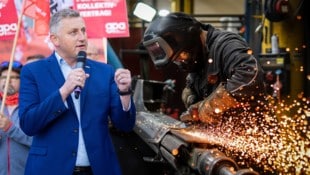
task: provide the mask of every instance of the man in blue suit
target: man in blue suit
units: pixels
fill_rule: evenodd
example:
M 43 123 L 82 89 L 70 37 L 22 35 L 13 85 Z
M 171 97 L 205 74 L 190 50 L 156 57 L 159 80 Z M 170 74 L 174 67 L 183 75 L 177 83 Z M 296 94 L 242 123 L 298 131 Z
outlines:
M 110 65 L 86 59 L 84 67 L 77 66 L 77 56 L 80 51 L 86 51 L 87 47 L 87 38 L 85 22 L 78 12 L 71 9 L 64 9 L 54 14 L 51 19 L 50 26 L 50 39 L 54 46 L 55 52 L 45 59 L 30 63 L 23 67 L 21 74 L 20 103 L 20 124 L 23 131 L 28 135 L 33 136 L 33 143 L 30 150 L 25 170 L 25 175 L 104 175 L 120 175 L 121 171 L 108 129 L 110 121 L 117 128 L 123 131 L 131 131 L 135 124 L 135 117 L 136 111 L 131 95 L 131 74 L 129 70 L 121 68 L 116 70 Z M 81 87 L 82 91 L 75 96 L 76 87 Z

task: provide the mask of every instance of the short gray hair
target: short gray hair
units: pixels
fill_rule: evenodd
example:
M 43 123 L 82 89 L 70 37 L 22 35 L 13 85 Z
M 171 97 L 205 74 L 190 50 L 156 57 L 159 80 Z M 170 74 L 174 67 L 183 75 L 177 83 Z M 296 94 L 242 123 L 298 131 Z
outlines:
M 80 15 L 78 11 L 68 8 L 69 9 L 64 9 L 60 10 L 53 14 L 50 20 L 50 26 L 49 24 L 50 33 L 56 33 L 59 27 L 59 24 L 62 19 L 69 18 L 80 17 Z

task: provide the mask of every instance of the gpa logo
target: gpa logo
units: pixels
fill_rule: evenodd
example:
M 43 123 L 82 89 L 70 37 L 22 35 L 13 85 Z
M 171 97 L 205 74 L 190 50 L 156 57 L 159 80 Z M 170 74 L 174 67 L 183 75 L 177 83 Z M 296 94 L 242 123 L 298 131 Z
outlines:
M 5 7 L 8 2 L 8 0 L 0 0 L 0 10 Z
M 126 23 L 124 22 L 109 22 L 111 23 L 106 23 L 105 26 L 106 32 L 109 34 L 118 33 L 122 33 L 126 31 Z
M 14 35 L 17 30 L 17 25 L 16 23 L 13 23 L 9 24 L 0 24 L 0 36 L 5 36 Z

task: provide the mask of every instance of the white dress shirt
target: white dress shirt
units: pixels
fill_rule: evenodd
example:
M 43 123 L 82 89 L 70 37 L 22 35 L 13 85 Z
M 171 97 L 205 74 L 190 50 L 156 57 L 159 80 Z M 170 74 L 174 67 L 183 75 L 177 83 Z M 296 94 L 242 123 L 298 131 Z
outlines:
M 79 122 L 79 138 L 77 154 L 76 166 L 89 166 L 90 164 L 84 142 L 83 135 L 80 122 L 80 98 L 76 99 L 74 96 L 74 92 L 72 92 L 71 94 L 72 100 L 73 98 L 74 105 Z M 67 77 L 69 73 L 73 68 L 68 65 L 65 60 L 60 57 L 56 52 L 55 54 L 65 79 L 67 79 Z M 65 102 L 66 107 L 67 106 L 67 102 Z

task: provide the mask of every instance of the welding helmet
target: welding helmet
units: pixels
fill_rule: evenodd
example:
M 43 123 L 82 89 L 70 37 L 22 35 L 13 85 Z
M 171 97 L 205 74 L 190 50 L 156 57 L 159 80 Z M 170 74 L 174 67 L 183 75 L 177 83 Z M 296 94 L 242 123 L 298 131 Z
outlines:
M 201 23 L 196 20 L 190 16 L 180 12 L 172 13 L 164 17 L 157 17 L 147 28 L 144 34 L 143 44 L 150 56 L 156 67 L 161 67 L 165 66 L 169 63 L 172 62 L 176 64 L 183 69 L 186 69 L 194 64 L 195 64 L 196 58 L 199 51 L 202 47 L 202 42 L 200 36 L 202 31 L 201 27 Z

